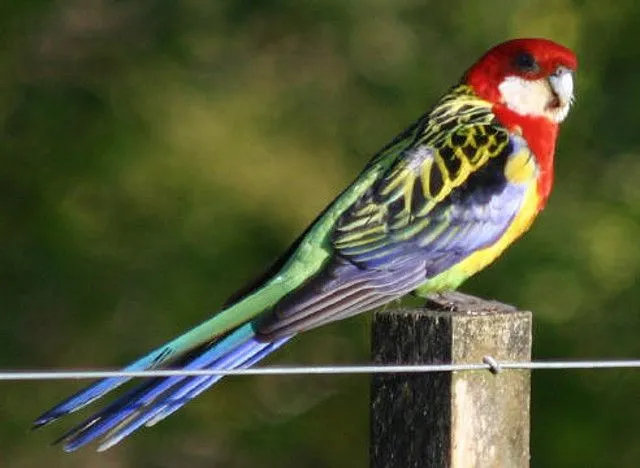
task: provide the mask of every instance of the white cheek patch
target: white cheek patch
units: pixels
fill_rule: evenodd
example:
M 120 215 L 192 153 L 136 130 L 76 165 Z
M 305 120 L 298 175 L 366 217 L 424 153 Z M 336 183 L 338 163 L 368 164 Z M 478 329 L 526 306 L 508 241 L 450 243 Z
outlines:
M 521 115 L 538 116 L 545 117 L 555 122 L 560 122 L 567 116 L 572 99 L 567 100 L 561 99 L 565 96 L 560 96 L 556 96 L 551 88 L 549 83 L 546 79 L 528 80 L 515 76 L 509 76 L 504 79 L 498 87 L 504 102 L 508 108 Z M 568 88 L 569 83 L 564 83 L 566 88 Z M 559 97 L 561 102 L 557 102 Z
M 523 79 L 515 76 L 508 76 L 499 84 L 499 90 L 505 104 L 512 110 L 522 115 L 529 115 L 538 116 L 545 115 L 545 109 L 549 101 L 553 99 L 553 95 L 546 81 L 542 79 L 532 81 Z

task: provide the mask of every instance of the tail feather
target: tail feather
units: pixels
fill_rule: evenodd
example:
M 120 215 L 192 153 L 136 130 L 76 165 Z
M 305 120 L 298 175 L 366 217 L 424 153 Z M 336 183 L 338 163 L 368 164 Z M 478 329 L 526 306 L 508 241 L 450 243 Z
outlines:
M 164 409 L 146 423 L 145 426 L 152 426 L 179 409 L 190 400 L 196 397 L 223 377 L 221 376 L 208 376 L 202 377 L 194 378 L 193 385 L 191 385 L 179 394 L 172 395 L 171 399 L 167 399 L 168 404 L 163 405 Z M 268 345 L 254 354 L 249 359 L 226 368 L 228 369 L 242 369 L 250 367 L 261 360 L 291 339 L 291 335 L 269 343 Z
M 70 430 L 58 439 L 55 443 L 69 440 L 77 435 L 88 433 L 91 427 L 91 433 L 99 433 L 101 429 L 103 432 L 116 425 L 121 423 L 133 414 L 148 401 L 157 396 L 164 390 L 178 383 L 186 377 L 173 376 L 166 378 L 152 378 L 133 388 L 98 412 Z M 249 326 L 239 329 L 199 355 L 187 362 L 181 367 L 191 370 L 201 368 L 214 361 L 233 349 L 234 344 L 242 343 L 254 336 L 252 331 Z M 65 414 L 64 412 L 70 401 L 77 397 L 73 397 L 59 405 L 48 412 L 57 418 Z M 99 381 L 96 385 L 92 386 L 77 395 L 81 397 L 83 393 L 91 391 L 94 386 L 99 386 L 103 381 Z M 91 442 L 88 439 L 85 443 Z
M 135 419 L 137 414 L 166 391 L 187 378 L 183 376 L 174 376 L 165 378 L 153 378 L 129 391 L 101 410 L 73 428 L 55 442 L 65 442 L 65 450 L 72 451 L 86 444 L 117 427 Z M 209 364 L 215 363 L 227 352 L 234 349 L 228 344 L 245 337 L 244 329 L 229 336 L 191 361 L 180 367 L 186 370 L 193 370 L 205 368 Z M 247 347 L 243 343 L 238 351 L 243 351 Z
M 282 286 L 275 282 L 269 282 L 258 291 L 248 295 L 206 321 L 122 369 L 126 371 L 139 371 L 164 367 L 179 360 L 193 350 L 205 345 L 235 329 L 246 332 L 250 331 L 241 325 L 254 319 L 259 312 L 267 308 L 281 297 L 283 293 Z M 44 413 L 34 421 L 33 428 L 39 428 L 80 409 L 129 381 L 131 377 L 115 377 L 100 380 L 65 400 L 50 410 Z
M 105 394 L 117 388 L 130 379 L 127 377 L 112 377 L 100 380 L 68 398 L 51 409 L 41 415 L 35 420 L 33 425 L 34 429 L 48 424 L 58 419 L 63 416 L 76 411 L 86 406 L 99 398 Z M 125 371 L 141 371 L 155 367 L 154 362 L 162 361 L 163 347 L 143 357 L 122 369 Z
M 214 376 L 206 376 L 190 377 L 188 381 L 164 395 L 158 401 L 133 418 L 120 424 L 109 431 L 104 440 L 99 447 L 99 451 L 107 450 L 143 426 L 149 427 L 164 419 L 182 407 L 194 398 L 220 380 L 223 376 L 218 375 Z M 253 343 L 254 350 L 248 351 L 248 355 L 240 356 L 236 353 L 223 360 L 218 361 L 213 365 L 206 368 L 217 370 L 247 368 L 268 355 L 291 338 L 287 337 L 271 343 Z
M 98 412 L 67 432 L 55 442 L 63 442 L 65 451 L 73 451 L 99 438 L 105 437 L 99 450 L 105 450 L 114 445 L 144 425 L 151 425 L 166 417 L 221 379 L 221 375 L 213 376 L 176 376 L 149 379 L 124 394 Z M 222 370 L 248 367 L 266 356 L 288 340 L 290 336 L 271 342 L 263 342 L 256 339 L 252 324 L 245 324 L 217 342 L 188 352 L 183 359 L 174 363 L 178 368 L 191 370 L 204 369 Z M 36 427 L 46 424 L 87 404 L 128 380 L 124 377 L 106 379 L 99 381 L 45 413 L 36 420 Z M 158 366 L 150 364 L 163 353 L 164 346 L 126 367 L 127 370 L 137 370 Z

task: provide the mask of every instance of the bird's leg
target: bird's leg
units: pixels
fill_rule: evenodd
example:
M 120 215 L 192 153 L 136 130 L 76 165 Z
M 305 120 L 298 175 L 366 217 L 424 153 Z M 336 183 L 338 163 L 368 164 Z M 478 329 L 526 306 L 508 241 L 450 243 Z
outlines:
M 505 304 L 500 303 L 493 300 L 484 299 L 457 291 L 449 291 L 433 293 L 424 293 L 417 289 L 414 294 L 419 297 L 426 299 L 424 307 L 434 310 L 445 312 L 451 312 L 456 311 L 460 312 L 483 311 L 499 309 L 504 310 Z M 509 306 L 509 309 L 517 310 L 513 307 Z

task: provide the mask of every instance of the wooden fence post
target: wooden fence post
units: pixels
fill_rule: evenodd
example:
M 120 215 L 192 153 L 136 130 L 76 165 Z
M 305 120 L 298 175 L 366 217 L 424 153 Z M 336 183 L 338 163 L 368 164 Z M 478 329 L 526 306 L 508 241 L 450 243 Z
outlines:
M 417 374 L 379 374 L 373 376 L 371 391 L 371 468 L 523 468 L 529 466 L 529 422 L 530 372 L 526 370 L 506 370 L 495 375 L 488 371 L 444 372 Z M 422 309 L 392 310 L 376 313 L 372 327 L 372 353 L 375 364 L 481 363 L 486 355 L 501 361 L 525 361 L 531 358 L 531 313 L 519 311 L 510 306 L 457 293 L 448 293 L 436 296 Z

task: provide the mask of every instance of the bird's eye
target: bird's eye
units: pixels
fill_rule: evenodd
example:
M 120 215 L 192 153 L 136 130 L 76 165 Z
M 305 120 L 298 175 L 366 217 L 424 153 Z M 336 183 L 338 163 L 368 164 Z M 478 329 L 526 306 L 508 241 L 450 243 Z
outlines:
M 528 52 L 521 52 L 516 55 L 514 60 L 514 64 L 520 71 L 527 72 L 538 72 L 538 65 L 535 60 L 533 56 Z

